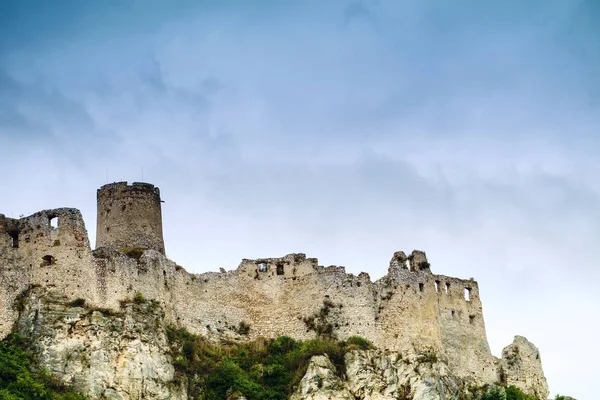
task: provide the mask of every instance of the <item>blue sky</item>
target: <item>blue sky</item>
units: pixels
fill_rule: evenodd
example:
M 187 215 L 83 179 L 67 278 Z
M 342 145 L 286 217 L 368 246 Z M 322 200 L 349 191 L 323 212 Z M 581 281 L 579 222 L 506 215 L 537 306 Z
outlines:
M 594 362 L 600 355 L 594 344 L 598 330 L 600 235 L 600 160 L 600 3 L 592 1 L 216 1 L 4 1 L 0 3 L 0 143 L 3 190 L 0 211 L 12 217 L 62 205 L 81 208 L 93 240 L 95 227 L 95 189 L 106 182 L 147 180 L 162 188 L 167 255 L 194 272 L 236 267 L 241 259 L 304 252 L 325 264 L 345 265 L 350 272 L 368 271 L 373 279 L 383 276 L 394 250 L 425 249 L 435 273 L 476 278 L 480 284 L 490 345 L 496 355 L 520 333 L 539 346 L 551 391 L 591 400 L 595 395 Z

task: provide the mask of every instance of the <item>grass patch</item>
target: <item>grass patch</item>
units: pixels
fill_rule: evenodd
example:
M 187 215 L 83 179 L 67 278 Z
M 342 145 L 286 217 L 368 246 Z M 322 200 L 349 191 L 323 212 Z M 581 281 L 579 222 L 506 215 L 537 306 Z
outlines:
M 348 350 L 356 349 L 361 350 L 368 350 L 375 349 L 375 347 L 372 342 L 366 339 L 359 336 L 351 336 L 345 340 L 345 344 Z
M 142 304 L 146 301 L 143 295 L 139 290 L 138 292 L 136 292 L 133 298 L 133 302 L 136 304 Z

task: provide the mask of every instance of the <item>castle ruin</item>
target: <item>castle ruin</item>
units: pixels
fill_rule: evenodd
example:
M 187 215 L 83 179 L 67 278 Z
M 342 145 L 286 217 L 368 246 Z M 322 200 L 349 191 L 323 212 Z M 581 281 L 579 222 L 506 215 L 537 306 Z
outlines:
M 160 190 L 151 184 L 121 182 L 103 186 L 98 191 L 97 239 L 95 251 L 91 249 L 82 215 L 78 210 L 65 208 L 41 211 L 25 218 L 13 219 L 0 214 L 0 336 L 4 337 L 10 332 L 18 314 L 17 304 L 20 294 L 33 285 L 43 286 L 68 300 L 81 299 L 96 307 L 118 309 L 120 301 L 133 298 L 138 293 L 161 304 L 169 322 L 210 338 L 230 337 L 240 339 L 286 335 L 298 339 L 308 339 L 322 334 L 342 339 L 358 334 L 373 342 L 379 348 L 396 351 L 408 356 L 432 351 L 442 357 L 457 376 L 481 385 L 497 381 L 498 375 L 497 364 L 489 349 L 477 282 L 434 274 L 424 252 L 414 251 L 408 255 L 400 251 L 393 254 L 386 276 L 373 282 L 365 272 L 356 276 L 337 266 L 322 267 L 316 258 L 309 258 L 302 254 L 290 254 L 281 258 L 243 259 L 236 270 L 192 274 L 166 257 L 162 231 Z

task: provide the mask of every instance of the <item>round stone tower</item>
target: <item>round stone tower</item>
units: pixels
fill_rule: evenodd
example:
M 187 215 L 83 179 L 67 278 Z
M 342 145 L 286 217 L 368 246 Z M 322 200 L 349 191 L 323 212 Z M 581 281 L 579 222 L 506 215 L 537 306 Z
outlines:
M 121 251 L 129 249 L 153 249 L 165 254 L 162 226 L 160 190 L 152 184 L 135 182 L 130 186 L 125 181 L 102 186 L 97 192 L 97 225 L 96 248 L 106 247 Z

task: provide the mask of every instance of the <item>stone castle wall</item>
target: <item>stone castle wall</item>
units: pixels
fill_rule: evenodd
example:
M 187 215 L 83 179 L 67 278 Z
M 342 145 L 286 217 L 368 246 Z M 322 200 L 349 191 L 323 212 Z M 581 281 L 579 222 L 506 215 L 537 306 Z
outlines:
M 97 307 L 118 309 L 122 300 L 133 298 L 138 292 L 148 299 L 155 299 L 162 305 L 169 321 L 210 338 L 232 337 L 237 339 L 286 335 L 299 339 L 315 338 L 317 331 L 343 339 L 353 335 L 364 336 L 380 348 L 399 351 L 408 356 L 432 351 L 444 358 L 457 376 L 482 384 L 497 380 L 496 367 L 488 346 L 477 282 L 432 274 L 424 252 L 415 251 L 408 257 L 402 252 L 394 253 L 386 276 L 373 283 L 367 273 L 356 275 L 346 273 L 344 267 L 319 265 L 317 259 L 300 254 L 291 254 L 284 257 L 252 260 L 244 259 L 236 270 L 191 274 L 163 255 L 164 246 L 153 246 L 162 243 L 162 228 L 153 227 L 147 252 L 125 255 L 119 246 L 132 247 L 133 240 L 124 236 L 124 242 L 99 240 L 107 246 L 91 251 L 81 213 L 72 209 L 46 210 L 18 220 L 0 216 L 0 335 L 7 335 L 16 319 L 20 294 L 31 285 L 40 285 L 70 300 L 80 298 Z M 105 215 L 103 229 L 109 226 L 122 236 L 126 231 Z M 99 195 L 99 215 L 107 210 L 103 206 L 111 203 L 103 197 L 107 187 Z M 110 215 L 118 215 L 123 205 L 121 200 L 113 200 Z M 251 328 L 246 334 L 239 329 L 242 322 Z M 58 217 L 58 228 L 53 228 L 50 221 Z M 147 197 L 143 195 L 140 203 L 146 204 Z M 112 194 L 107 199 L 124 198 Z M 143 212 L 141 220 L 149 220 Z M 155 236 L 160 230 L 160 242 Z
M 42 211 L 26 218 L 10 219 L 0 214 L 0 311 L 3 315 L 0 319 L 0 333 L 3 337 L 9 332 L 16 317 L 16 301 L 21 293 L 31 285 L 39 285 L 62 292 L 73 298 L 85 298 L 97 303 L 96 272 L 93 263 L 86 229 L 81 213 L 74 209 L 63 208 Z M 52 225 L 53 220 L 57 222 L 57 228 Z

